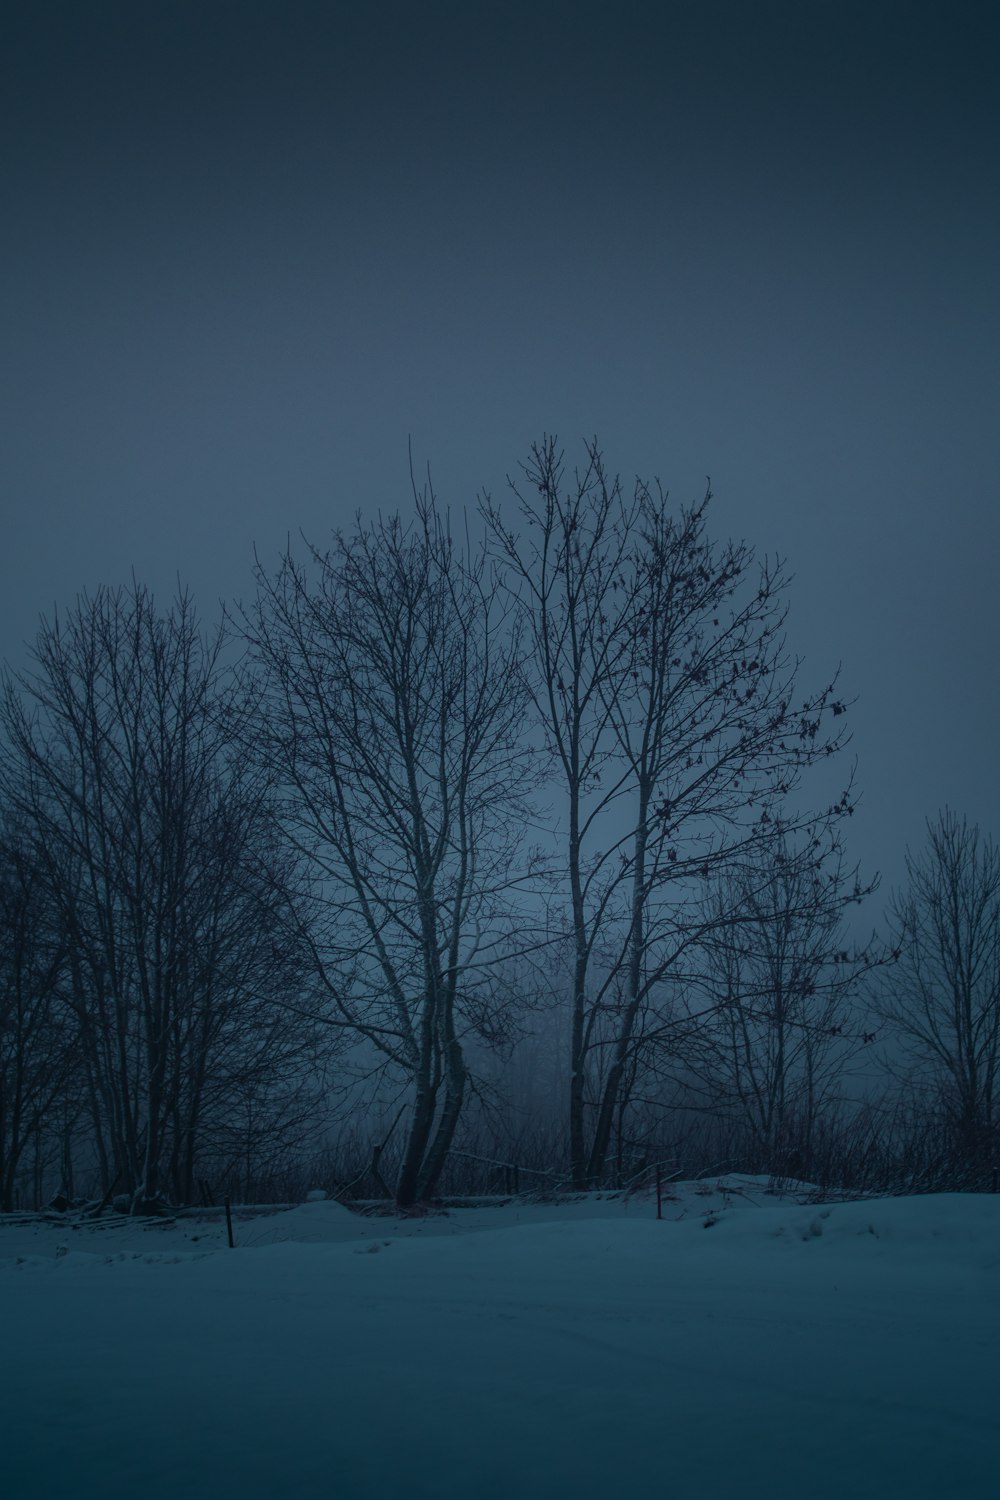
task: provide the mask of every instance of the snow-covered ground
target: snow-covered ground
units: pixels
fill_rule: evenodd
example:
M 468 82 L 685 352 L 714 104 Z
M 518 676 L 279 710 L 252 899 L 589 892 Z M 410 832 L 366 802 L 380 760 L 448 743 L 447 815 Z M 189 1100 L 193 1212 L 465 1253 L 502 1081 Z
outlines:
M 83 1228 L 0 1220 L 0 1495 L 5 1500 L 315 1500 L 660 1500 L 869 1500 L 996 1500 L 1000 1481 L 1000 1197 L 949 1195 L 817 1205 L 769 1196 L 761 1179 L 675 1186 L 659 1223 L 649 1197 L 464 1210 L 413 1220 L 363 1218 L 329 1202 L 236 1223 L 237 1249 L 229 1250 L 221 1220 L 179 1220 L 174 1226 Z

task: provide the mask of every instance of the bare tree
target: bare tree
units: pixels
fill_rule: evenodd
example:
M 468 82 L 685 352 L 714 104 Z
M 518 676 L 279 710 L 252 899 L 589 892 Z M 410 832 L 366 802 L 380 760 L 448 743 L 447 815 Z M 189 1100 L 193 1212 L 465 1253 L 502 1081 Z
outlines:
M 292 852 L 283 844 L 269 805 L 269 792 L 240 749 L 198 831 L 197 878 L 192 878 L 188 909 L 195 915 L 188 936 L 194 956 L 186 1004 L 174 1006 L 171 1042 L 172 1067 L 169 1112 L 168 1182 L 177 1201 L 192 1201 L 198 1160 L 226 1158 L 222 1142 L 231 1140 L 238 1119 L 240 1171 L 248 1157 L 281 1155 L 299 1141 L 302 1128 L 314 1128 L 332 1048 L 307 1010 L 315 987 L 307 946 L 298 935 L 300 884 Z M 222 1175 L 231 1180 L 237 1175 L 223 1166 Z
M 273 579 L 258 570 L 259 598 L 248 632 L 266 684 L 266 713 L 257 736 L 261 751 L 284 787 L 283 821 L 287 836 L 312 869 L 317 897 L 329 920 L 313 942 L 316 965 L 332 1006 L 331 1022 L 368 1046 L 411 1089 L 412 1109 L 395 1195 L 404 1208 L 433 1194 L 453 1138 L 469 1080 L 463 1032 L 486 1034 L 500 1021 L 489 1005 L 489 977 L 511 942 L 506 907 L 516 876 L 512 857 L 524 838 L 522 791 L 531 753 L 523 741 L 524 709 L 517 644 L 484 557 L 458 550 L 429 490 L 417 498 L 416 520 L 407 526 L 397 514 L 357 528 L 324 553 L 310 546 L 306 566 L 287 554 Z
M 759 563 L 745 544 L 716 545 L 706 537 L 707 494 L 699 504 L 676 510 L 662 490 L 637 480 L 630 498 L 607 470 L 596 442 L 587 446 L 585 463 L 567 484 L 555 439 L 534 446 L 520 482 L 511 484 L 524 533 L 517 536 L 487 497 L 483 507 L 532 647 L 531 688 L 535 714 L 560 791 L 560 828 L 573 955 L 569 1132 L 572 1177 L 578 1187 L 601 1181 L 621 1092 L 641 1030 L 662 1037 L 654 999 L 703 930 L 702 884 L 723 866 L 748 857 L 794 792 L 802 768 L 835 752 L 842 740 L 823 725 L 845 711 L 831 684 L 793 705 L 797 664 L 786 656 L 782 634 L 786 578 L 780 561 Z M 838 801 L 837 814 L 851 811 L 849 791 Z
M 258 1016 L 269 986 L 280 988 L 283 974 L 264 937 L 273 908 L 266 784 L 243 752 L 241 692 L 222 667 L 223 632 L 204 640 L 186 595 L 164 616 L 141 585 L 127 592 L 102 590 L 40 630 L 32 671 L 6 680 L 2 716 L 7 742 L 0 772 L 8 801 L 33 841 L 34 857 L 57 904 L 66 958 L 68 1000 L 76 1017 L 94 1142 L 106 1186 L 119 1181 L 138 1211 L 153 1204 L 166 1186 L 167 1165 L 176 1191 L 190 1190 L 208 1080 L 245 1041 L 246 1026 Z M 288 1048 L 293 1038 L 287 1022 L 281 1034 Z
M 14 1207 L 14 1191 L 28 1149 L 44 1150 L 43 1136 L 51 1132 L 51 1119 L 69 1088 L 75 1061 L 76 1026 L 62 991 L 66 975 L 66 953 L 57 918 L 46 884 L 31 855 L 29 845 L 6 828 L 0 838 L 0 1212 Z
M 795 849 L 779 828 L 772 836 L 767 858 L 726 871 L 706 896 L 706 924 L 701 973 L 688 992 L 686 1009 L 697 1014 L 680 1057 L 688 1094 L 697 1106 L 738 1123 L 749 1151 L 767 1170 L 791 1174 L 807 1167 L 820 1117 L 839 1108 L 845 1075 L 853 1059 L 877 1039 L 860 1006 L 861 981 L 888 956 L 873 938 L 860 946 L 845 934 L 848 910 L 871 894 L 878 882 L 860 885 L 856 870 L 846 870 L 835 837 L 824 845 L 817 834 Z
M 887 976 L 880 995 L 880 1007 L 940 1104 L 962 1179 L 974 1180 L 997 1162 L 1000 1091 L 1000 849 L 979 830 L 947 810 L 927 826 L 927 845 L 921 856 L 906 854 L 908 889 L 894 896 L 890 906 L 891 936 L 899 961 Z

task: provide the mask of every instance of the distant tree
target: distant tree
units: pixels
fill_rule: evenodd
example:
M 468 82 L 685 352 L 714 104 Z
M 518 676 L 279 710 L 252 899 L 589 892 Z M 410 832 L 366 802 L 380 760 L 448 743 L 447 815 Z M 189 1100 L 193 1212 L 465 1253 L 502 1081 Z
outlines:
M 906 854 L 907 888 L 893 897 L 890 908 L 891 938 L 899 957 L 881 988 L 880 1005 L 941 1111 L 953 1148 L 956 1171 L 963 1181 L 979 1181 L 1000 1157 L 1000 849 L 977 829 L 947 810 L 927 826 L 927 843 L 922 855 Z
M 257 747 L 283 789 L 282 820 L 286 835 L 312 871 L 317 902 L 327 915 L 312 937 L 316 966 L 332 1008 L 330 1023 L 371 1048 L 391 1075 L 408 1086 L 412 1106 L 395 1196 L 404 1208 L 432 1195 L 447 1157 L 470 1081 L 463 1035 L 489 1035 L 497 1020 L 490 1007 L 491 976 L 510 945 L 509 899 L 524 828 L 523 790 L 529 762 L 517 641 L 484 558 L 460 551 L 428 490 L 419 497 L 412 525 L 393 514 L 338 538 L 328 553 L 310 546 L 304 566 L 287 554 L 274 578 L 258 569 L 259 595 L 247 632 L 266 686 Z
M 584 465 L 568 482 L 554 438 L 534 446 L 520 482 L 511 482 L 522 530 L 517 534 L 488 496 L 483 505 L 530 647 L 529 677 L 535 718 L 558 790 L 565 903 L 572 949 L 569 1126 L 571 1178 L 578 1187 L 601 1182 L 621 1096 L 644 1025 L 662 1032 L 653 1010 L 664 981 L 705 931 L 701 898 L 706 881 L 766 842 L 771 821 L 792 795 L 802 768 L 835 752 L 842 739 L 826 726 L 845 711 L 831 684 L 801 697 L 783 639 L 785 574 L 779 561 L 758 563 L 746 544 L 714 544 L 706 534 L 707 495 L 694 506 L 675 508 L 661 489 L 638 480 L 629 497 L 607 469 L 596 442 L 587 447 Z M 836 812 L 850 813 L 850 795 L 845 792 Z
M 860 946 L 845 934 L 847 911 L 875 891 L 877 881 L 861 886 L 856 871 L 846 869 L 832 828 L 824 841 L 816 833 L 797 848 L 777 829 L 750 862 L 725 871 L 706 896 L 706 929 L 697 974 L 685 997 L 692 1023 L 684 1041 L 675 1044 L 690 1095 L 700 1107 L 737 1125 L 748 1150 L 765 1169 L 776 1172 L 801 1171 L 810 1160 L 816 1129 L 824 1114 L 840 1107 L 845 1069 L 876 1038 L 861 1008 L 862 981 L 888 958 L 885 950 L 873 939 Z
M 147 591 L 137 584 L 129 591 L 101 590 L 40 630 L 32 670 L 7 678 L 0 717 L 5 735 L 0 781 L 58 914 L 67 1001 L 74 1014 L 94 1144 L 104 1181 L 131 1193 L 138 1212 L 170 1189 L 190 1197 L 197 1144 L 214 1084 L 218 1112 L 220 1074 L 245 1069 L 248 1040 L 286 981 L 274 935 L 284 902 L 273 894 L 281 862 L 272 837 L 266 782 L 246 754 L 240 688 L 222 667 L 223 633 L 204 639 L 187 596 L 161 615 Z M 278 1074 L 303 1044 L 286 1019 L 267 1056 Z

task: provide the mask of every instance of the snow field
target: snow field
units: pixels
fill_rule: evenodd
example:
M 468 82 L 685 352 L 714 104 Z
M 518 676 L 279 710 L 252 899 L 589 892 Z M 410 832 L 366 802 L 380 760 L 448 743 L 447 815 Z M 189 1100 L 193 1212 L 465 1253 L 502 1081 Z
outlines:
M 724 1192 L 685 1184 L 666 1205 L 659 1224 L 651 1201 L 590 1198 L 573 1204 L 462 1210 L 421 1220 L 365 1219 L 327 1202 L 237 1224 L 237 1251 L 229 1251 L 216 1223 L 181 1221 L 172 1228 L 70 1232 L 64 1225 L 0 1226 L 0 1492 L 5 1500 L 196 1499 L 294 1500 L 543 1500 L 646 1496 L 831 1500 L 991 1500 L 1000 1490 L 997 1358 L 1000 1329 L 1000 1199 L 957 1195 L 815 1206 L 765 1197 L 761 1183 L 743 1178 Z

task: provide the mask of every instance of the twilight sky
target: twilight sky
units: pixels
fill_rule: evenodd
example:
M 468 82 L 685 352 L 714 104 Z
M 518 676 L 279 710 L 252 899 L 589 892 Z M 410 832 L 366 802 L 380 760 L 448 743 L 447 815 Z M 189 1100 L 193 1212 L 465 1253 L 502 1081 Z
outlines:
M 787 556 L 794 572 L 789 638 L 813 684 L 842 662 L 863 799 L 849 850 L 888 887 L 901 878 L 904 846 L 922 843 L 924 817 L 947 803 L 998 835 L 998 324 L 1000 92 L 995 65 L 1000 17 L 993 3 L 664 0 L 658 5 L 553 0 L 375 5 L 303 0 L 93 0 L 90 4 L 19 0 L 4 7 L 0 40 L 3 220 L 0 655 L 21 666 L 41 613 L 133 571 L 166 600 L 179 573 L 210 617 L 218 599 L 249 594 L 253 544 L 268 561 L 298 528 L 317 540 L 354 513 L 408 504 L 407 437 L 451 507 L 471 506 L 481 487 L 498 494 L 535 437 L 556 431 L 572 459 L 594 433 L 622 476 L 658 475 L 680 501 L 714 488 L 714 531 Z

